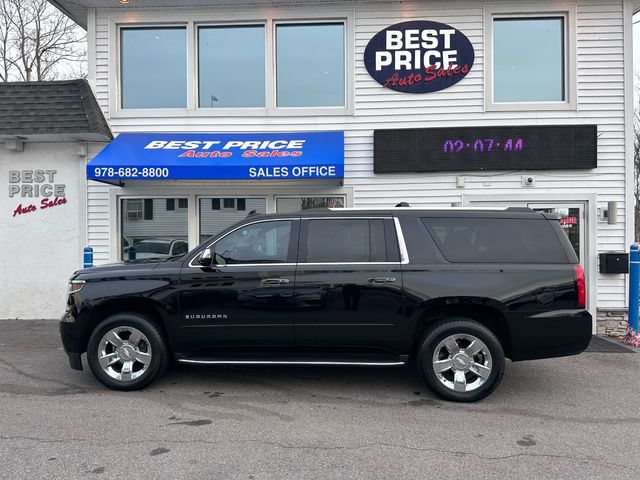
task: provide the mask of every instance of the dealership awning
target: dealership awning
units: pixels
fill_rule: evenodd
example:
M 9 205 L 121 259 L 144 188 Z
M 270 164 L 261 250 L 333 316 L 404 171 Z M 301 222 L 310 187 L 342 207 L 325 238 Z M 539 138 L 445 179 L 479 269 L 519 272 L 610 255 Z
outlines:
M 208 134 L 182 133 L 121 133 L 95 157 L 87 164 L 87 179 L 120 185 L 127 180 L 286 180 L 324 178 L 342 178 L 344 174 L 344 132 L 340 131 L 324 132 Z

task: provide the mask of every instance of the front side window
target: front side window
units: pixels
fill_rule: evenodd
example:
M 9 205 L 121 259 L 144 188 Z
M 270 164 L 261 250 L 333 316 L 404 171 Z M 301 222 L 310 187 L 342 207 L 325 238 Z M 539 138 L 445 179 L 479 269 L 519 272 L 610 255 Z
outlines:
M 229 27 L 202 27 L 198 29 L 198 60 L 199 108 L 222 108 L 265 107 L 265 26 L 231 26 Z
M 525 17 L 521 18 L 494 18 L 492 26 L 493 48 L 493 103 L 544 102 L 563 102 L 567 100 L 566 94 L 565 17 L 556 17 L 534 18 Z
M 125 109 L 148 108 L 183 108 L 187 107 L 186 28 L 182 27 L 163 28 L 121 28 L 121 106 Z
M 144 260 L 163 260 L 179 254 L 185 254 L 188 247 L 187 241 L 188 235 L 188 218 L 187 209 L 171 209 L 171 199 L 161 198 L 149 198 L 145 199 L 121 199 L 121 230 L 122 234 L 121 251 L 121 259 L 125 261 Z
M 212 247 L 215 254 L 214 263 L 221 264 L 273 263 L 284 263 L 288 261 L 292 221 L 274 221 L 256 223 L 241 228 L 224 237 Z
M 327 24 L 281 24 L 276 26 L 276 97 L 277 107 L 345 107 L 345 28 L 343 23 L 329 23 Z

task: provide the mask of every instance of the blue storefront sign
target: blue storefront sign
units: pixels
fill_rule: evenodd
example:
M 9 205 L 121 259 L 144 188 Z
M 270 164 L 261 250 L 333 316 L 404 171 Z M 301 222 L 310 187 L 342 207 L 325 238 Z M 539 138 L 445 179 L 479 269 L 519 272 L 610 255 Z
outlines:
M 121 133 L 94 158 L 87 164 L 87 179 L 108 182 L 123 180 L 149 180 L 176 179 L 255 180 L 301 179 L 312 178 L 342 178 L 344 174 L 344 132 L 324 132 L 268 133 L 204 134 L 180 133 Z
M 475 55 L 473 46 L 467 37 L 460 31 L 448 25 L 430 21 L 407 21 L 390 26 L 382 30 L 372 37 L 365 49 L 364 62 L 369 74 L 384 87 L 407 93 L 422 93 L 433 92 L 447 88 L 461 81 L 470 71 L 474 63 Z

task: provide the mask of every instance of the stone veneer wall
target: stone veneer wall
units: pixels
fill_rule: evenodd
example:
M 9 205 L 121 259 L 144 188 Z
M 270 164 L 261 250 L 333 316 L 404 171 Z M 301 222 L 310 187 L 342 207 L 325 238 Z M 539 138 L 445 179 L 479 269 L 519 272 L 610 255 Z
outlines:
M 597 314 L 597 335 L 618 336 L 624 336 L 626 333 L 626 329 L 628 321 L 628 314 L 627 310 L 606 310 L 598 309 Z

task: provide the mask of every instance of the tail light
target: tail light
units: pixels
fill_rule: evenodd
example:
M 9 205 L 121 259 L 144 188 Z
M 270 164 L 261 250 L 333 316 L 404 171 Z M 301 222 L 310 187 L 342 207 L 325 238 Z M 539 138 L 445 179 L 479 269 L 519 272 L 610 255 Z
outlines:
M 577 308 L 582 309 L 586 308 L 586 286 L 584 270 L 581 265 L 577 265 L 574 267 L 575 281 L 577 292 Z

